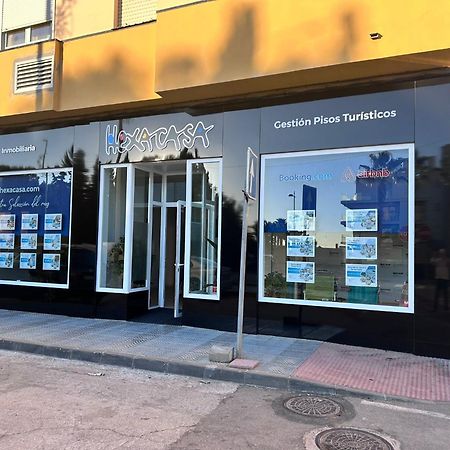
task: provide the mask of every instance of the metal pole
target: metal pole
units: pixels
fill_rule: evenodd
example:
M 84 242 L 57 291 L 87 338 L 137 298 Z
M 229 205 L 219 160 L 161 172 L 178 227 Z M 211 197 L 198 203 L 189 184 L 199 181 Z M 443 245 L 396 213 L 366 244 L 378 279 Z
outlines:
M 236 350 L 236 356 L 240 359 L 243 355 L 243 330 L 244 308 L 245 282 L 246 263 L 247 243 L 247 228 L 248 196 L 244 191 L 243 215 L 242 220 L 241 254 L 240 267 L 239 298 L 238 303 L 237 341 Z

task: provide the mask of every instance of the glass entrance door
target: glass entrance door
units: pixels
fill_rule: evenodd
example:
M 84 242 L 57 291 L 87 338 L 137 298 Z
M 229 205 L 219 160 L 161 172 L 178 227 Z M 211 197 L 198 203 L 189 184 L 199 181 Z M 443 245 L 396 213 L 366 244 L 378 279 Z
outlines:
M 174 317 L 177 318 L 182 316 L 182 296 L 183 289 L 182 285 L 183 281 L 184 251 L 185 223 L 185 201 L 178 201 L 176 210 L 177 212 L 176 239 L 175 262 L 175 280 L 174 303 Z
M 183 275 L 185 239 L 185 209 L 186 185 L 185 162 L 176 164 L 170 163 L 158 165 L 157 169 L 152 165 L 152 175 L 150 179 L 151 202 L 149 210 L 152 211 L 149 229 L 149 239 L 151 251 L 151 257 L 149 261 L 149 286 L 148 309 L 158 308 L 173 309 L 174 318 L 180 318 L 182 314 Z

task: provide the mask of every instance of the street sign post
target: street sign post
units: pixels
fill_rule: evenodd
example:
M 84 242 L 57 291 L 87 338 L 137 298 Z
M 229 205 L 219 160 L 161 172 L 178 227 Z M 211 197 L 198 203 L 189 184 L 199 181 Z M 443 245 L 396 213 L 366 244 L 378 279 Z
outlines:
M 248 221 L 248 204 L 249 200 L 256 200 L 256 179 L 258 158 L 249 146 L 247 152 L 246 184 L 243 193 L 244 197 L 243 206 L 242 227 L 241 246 L 240 274 L 238 307 L 237 330 L 236 356 L 240 359 L 243 355 L 243 329 L 244 309 L 245 287 L 245 275 L 246 263 L 247 243 Z
M 246 180 L 246 184 L 245 191 L 247 194 L 248 198 L 253 199 L 251 200 L 256 200 L 256 176 L 257 170 L 258 158 L 251 148 L 248 146 L 247 153 L 247 163 Z

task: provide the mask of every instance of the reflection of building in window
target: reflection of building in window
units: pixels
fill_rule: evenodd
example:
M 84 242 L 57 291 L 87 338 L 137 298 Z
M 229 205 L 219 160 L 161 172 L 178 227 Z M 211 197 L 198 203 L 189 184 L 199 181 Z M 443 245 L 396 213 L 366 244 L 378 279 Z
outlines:
M 354 303 L 376 303 L 395 306 L 400 304 L 401 298 L 401 287 L 407 282 L 408 272 L 407 268 L 408 252 L 407 234 L 408 230 L 408 157 L 395 157 L 393 152 L 384 151 L 370 154 L 370 165 L 360 165 L 355 181 L 355 194 L 351 200 L 343 200 L 341 203 L 350 210 L 373 209 L 378 210 L 378 245 L 379 276 L 380 280 L 378 292 L 367 290 L 367 299 L 363 298 L 365 292 L 353 287 L 349 287 L 348 301 Z M 361 237 L 368 234 L 360 233 Z
M 220 207 L 221 203 L 220 168 L 219 161 L 207 163 L 194 163 L 189 166 L 192 176 L 191 192 L 187 194 L 191 201 L 188 205 L 188 212 L 190 220 L 189 231 L 190 231 L 189 246 L 188 290 L 185 294 L 194 294 L 217 297 L 218 293 L 218 286 L 220 235 Z
M 344 307 L 349 304 L 376 305 L 382 310 L 408 306 L 409 248 L 409 162 L 411 147 L 399 147 L 389 146 L 357 151 L 312 152 L 292 153 L 281 157 L 274 155 L 263 157 L 263 202 L 261 206 L 264 222 L 261 244 L 262 269 L 260 275 L 261 301 L 271 301 L 278 297 L 281 303 L 299 304 L 303 301 L 339 303 Z M 286 267 L 298 267 L 294 264 L 315 262 L 314 283 L 303 282 L 300 277 L 287 276 Z M 325 179 L 304 180 L 291 174 L 299 172 L 301 166 L 301 173 L 314 173 L 319 169 L 331 174 Z M 295 218 L 300 217 L 309 210 L 315 213 L 315 227 L 297 226 Z M 296 211 L 291 210 L 293 203 L 290 193 L 307 191 L 315 195 L 303 195 L 301 201 L 296 201 Z M 314 253 L 305 250 L 305 245 L 298 245 L 310 238 L 315 243 Z M 358 277 L 352 272 L 361 271 Z

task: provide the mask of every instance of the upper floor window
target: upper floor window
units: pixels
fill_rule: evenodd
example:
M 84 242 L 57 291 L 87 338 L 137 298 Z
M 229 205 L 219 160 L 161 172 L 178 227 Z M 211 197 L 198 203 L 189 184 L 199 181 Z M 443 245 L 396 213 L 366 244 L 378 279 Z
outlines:
M 41 24 L 35 25 L 28 27 L 15 30 L 7 31 L 4 35 L 4 44 L 5 48 L 9 48 L 47 40 L 52 37 L 52 23 L 50 22 Z
M 53 32 L 53 0 L 0 0 L 0 4 L 2 19 L 1 27 L 2 35 L 2 48 L 10 48 L 37 42 L 41 42 L 52 38 Z

